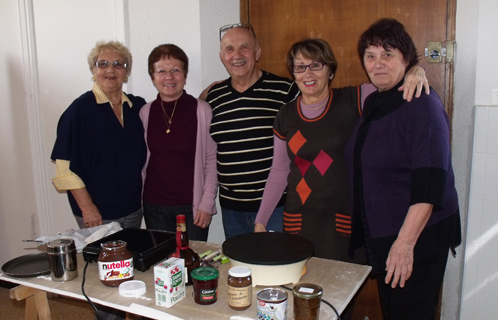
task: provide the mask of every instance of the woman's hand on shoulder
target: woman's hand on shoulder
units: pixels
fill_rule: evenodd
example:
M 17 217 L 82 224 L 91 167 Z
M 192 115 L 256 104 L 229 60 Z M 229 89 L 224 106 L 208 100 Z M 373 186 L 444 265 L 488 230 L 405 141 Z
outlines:
M 255 223 L 254 231 L 255 233 L 260 232 L 265 232 L 267 231 L 264 225 L 260 223 Z
M 402 86 L 398 90 L 403 92 L 403 98 L 409 102 L 410 102 L 415 94 L 415 98 L 419 98 L 421 94 L 423 88 L 425 88 L 426 94 L 430 94 L 430 88 L 426 76 L 425 71 L 423 67 L 419 65 L 415 65 L 406 73 L 404 82 Z

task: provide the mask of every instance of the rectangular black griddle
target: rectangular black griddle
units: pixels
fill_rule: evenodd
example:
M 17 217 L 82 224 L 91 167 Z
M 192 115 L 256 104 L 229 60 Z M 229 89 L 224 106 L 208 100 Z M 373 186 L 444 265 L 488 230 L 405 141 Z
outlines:
M 130 228 L 124 229 L 87 245 L 83 250 L 83 256 L 85 261 L 92 262 L 96 262 L 101 251 L 101 244 L 108 241 L 112 241 L 121 240 L 127 242 L 127 247 L 133 256 L 135 269 L 144 272 L 157 263 L 164 260 L 172 253 L 176 250 L 176 233 L 166 231 Z

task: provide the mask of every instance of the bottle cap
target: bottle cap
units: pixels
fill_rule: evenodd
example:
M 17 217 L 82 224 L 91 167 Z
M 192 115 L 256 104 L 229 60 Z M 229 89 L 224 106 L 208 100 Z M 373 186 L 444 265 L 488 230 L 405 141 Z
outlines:
M 219 272 L 217 269 L 210 267 L 201 267 L 195 269 L 191 272 L 191 276 L 193 279 L 200 280 L 204 281 L 217 279 L 219 276 Z
M 294 296 L 301 298 L 305 298 L 306 299 L 322 297 L 323 293 L 323 289 L 319 286 L 314 284 L 308 283 L 300 283 L 293 287 L 293 292 Z
M 238 266 L 230 268 L 228 272 L 230 276 L 237 277 L 246 277 L 251 276 L 251 269 L 247 267 L 241 266 Z

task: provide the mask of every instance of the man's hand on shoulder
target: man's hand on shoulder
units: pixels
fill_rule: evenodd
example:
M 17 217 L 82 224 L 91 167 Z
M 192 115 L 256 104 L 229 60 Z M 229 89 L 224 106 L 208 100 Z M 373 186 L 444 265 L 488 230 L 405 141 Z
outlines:
M 218 80 L 220 81 L 216 81 L 210 84 L 207 88 L 202 91 L 198 98 L 205 101 L 207 97 L 208 93 L 212 86 L 213 86 L 226 80 Z

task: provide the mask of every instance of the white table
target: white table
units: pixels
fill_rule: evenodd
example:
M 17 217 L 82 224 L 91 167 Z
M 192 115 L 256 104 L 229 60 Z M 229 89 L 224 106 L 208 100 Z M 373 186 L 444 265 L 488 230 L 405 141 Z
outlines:
M 198 320 L 221 319 L 243 320 L 256 319 L 257 307 L 256 292 L 265 287 L 258 286 L 254 287 L 252 305 L 249 309 L 242 311 L 235 311 L 228 306 L 227 299 L 227 282 L 229 263 L 223 264 L 219 267 L 220 275 L 218 287 L 218 301 L 211 305 L 199 305 L 194 302 L 192 295 L 192 286 L 187 286 L 187 297 L 171 308 L 156 306 L 155 301 L 153 267 L 145 272 L 135 270 L 135 279 L 145 281 L 148 290 L 142 297 L 124 297 L 120 295 L 118 289 L 105 286 L 100 282 L 96 263 L 90 263 L 87 269 L 85 285 L 85 292 L 93 302 L 125 311 L 132 314 L 158 319 L 181 319 Z M 323 299 L 331 303 L 341 314 L 370 272 L 371 267 L 317 258 L 311 258 L 307 263 L 307 273 L 300 278 L 301 283 L 313 283 L 322 287 L 324 292 Z M 51 280 L 50 275 L 31 278 L 16 278 L 0 273 L 0 279 L 27 287 L 28 293 L 31 288 L 68 297 L 85 300 L 81 290 L 81 283 L 85 262 L 82 255 L 78 253 L 78 278 L 65 282 L 56 282 Z M 43 296 L 35 289 L 30 303 L 27 299 L 27 314 L 35 306 L 35 302 L 40 305 L 39 314 L 40 319 L 50 319 L 50 315 L 46 316 L 46 308 Z M 198 253 L 221 248 L 220 244 L 190 241 L 191 247 Z M 322 303 L 320 313 L 320 319 L 337 319 L 334 311 L 328 306 Z M 288 292 L 288 319 L 292 319 L 293 305 L 292 292 Z M 286 286 L 292 287 L 292 283 Z

